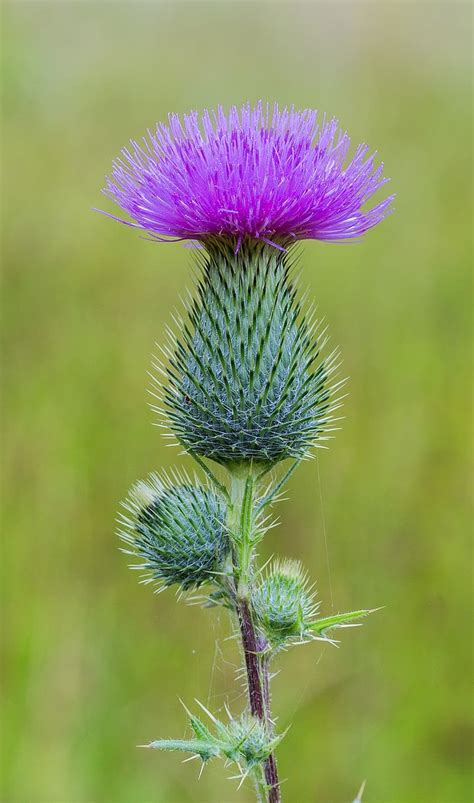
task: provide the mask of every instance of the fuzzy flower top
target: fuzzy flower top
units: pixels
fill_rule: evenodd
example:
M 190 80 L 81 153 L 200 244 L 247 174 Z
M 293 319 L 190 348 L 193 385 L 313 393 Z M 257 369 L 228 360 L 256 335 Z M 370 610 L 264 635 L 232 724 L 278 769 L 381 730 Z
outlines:
M 177 114 L 169 115 L 169 125 L 160 124 L 139 143 L 133 141 L 114 162 L 103 192 L 126 212 L 132 220 L 117 220 L 147 232 L 154 239 L 188 239 L 204 241 L 211 236 L 235 237 L 238 243 L 247 236 L 275 244 L 294 239 L 310 238 L 327 241 L 345 241 L 359 238 L 389 214 L 393 195 L 366 209 L 367 203 L 387 180 L 383 176 L 383 164 L 375 165 L 375 153 L 370 155 L 368 145 L 360 144 L 349 157 L 350 138 L 338 126 L 337 120 L 319 119 L 317 111 L 273 108 L 260 102 L 253 108 L 247 103 L 240 110 L 233 106 L 227 115 L 221 106 L 214 110 L 184 115 L 182 122 Z

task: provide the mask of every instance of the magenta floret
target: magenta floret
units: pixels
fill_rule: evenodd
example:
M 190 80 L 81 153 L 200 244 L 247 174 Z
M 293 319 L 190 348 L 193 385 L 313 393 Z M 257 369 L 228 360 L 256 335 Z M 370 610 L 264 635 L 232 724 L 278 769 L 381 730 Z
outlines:
M 118 220 L 147 232 L 154 239 L 189 239 L 202 241 L 211 236 L 233 237 L 239 242 L 247 236 L 277 244 L 293 239 L 315 239 L 327 241 L 345 241 L 357 239 L 378 223 L 391 211 L 392 194 L 367 209 L 368 200 L 389 180 L 383 177 L 383 163 L 376 165 L 374 154 L 362 143 L 349 157 L 350 139 L 334 119 L 328 121 L 313 110 L 298 111 L 260 103 L 253 107 L 246 103 L 239 111 L 234 105 L 226 115 L 221 105 L 215 110 L 185 114 L 182 121 L 177 114 L 169 115 L 169 125 L 160 124 L 139 143 L 134 141 L 114 163 L 103 192 L 126 212 L 131 220 Z

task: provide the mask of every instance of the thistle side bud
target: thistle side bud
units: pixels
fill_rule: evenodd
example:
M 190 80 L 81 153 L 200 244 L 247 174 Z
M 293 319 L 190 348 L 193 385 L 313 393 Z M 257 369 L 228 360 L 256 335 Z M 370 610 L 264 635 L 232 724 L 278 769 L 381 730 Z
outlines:
M 276 561 L 268 573 L 254 590 L 252 597 L 253 609 L 259 626 L 272 647 L 277 647 L 288 641 L 302 638 L 306 635 L 307 627 L 312 620 L 319 606 L 314 600 L 314 594 L 309 586 L 306 575 L 300 563 L 292 560 Z
M 133 567 L 144 571 L 146 583 L 157 582 L 161 587 L 177 584 L 184 590 L 210 582 L 221 569 L 229 548 L 225 525 L 225 505 L 212 489 L 193 484 L 186 476 L 177 477 L 178 482 L 174 482 L 167 477 L 163 480 L 153 473 L 146 482 L 139 482 L 132 488 L 128 498 L 123 504 L 129 514 L 120 516 L 120 537 L 128 546 L 123 551 L 139 558 L 141 562 Z

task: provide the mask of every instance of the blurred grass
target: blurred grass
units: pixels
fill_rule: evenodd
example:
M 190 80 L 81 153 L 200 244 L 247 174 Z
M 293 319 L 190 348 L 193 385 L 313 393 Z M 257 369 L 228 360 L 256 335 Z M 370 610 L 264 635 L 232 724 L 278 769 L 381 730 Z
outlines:
M 467 503 L 470 406 L 470 289 L 468 225 L 471 197 L 470 9 L 467 3 L 336 3 L 330 4 L 17 2 L 3 7 L 4 166 L 4 540 L 2 570 L 4 597 L 3 803 L 227 803 L 252 799 L 250 789 L 238 792 L 219 765 L 208 767 L 197 785 L 195 765 L 182 765 L 177 757 L 135 750 L 136 743 L 183 732 L 185 717 L 176 697 L 190 703 L 195 695 L 219 708 L 228 689 L 236 711 L 242 703 L 234 676 L 235 648 L 227 642 L 216 654 L 215 639 L 229 634 L 224 617 L 176 603 L 172 591 L 157 598 L 137 584 L 118 551 L 112 525 L 119 500 L 136 477 L 183 460 L 164 446 L 144 402 L 150 354 L 190 278 L 189 252 L 178 245 L 154 245 L 89 210 L 102 203 L 99 190 L 112 159 L 126 142 L 172 111 L 262 98 L 318 108 L 338 116 L 354 138 L 379 148 L 397 195 L 397 213 L 356 246 L 304 244 L 302 282 L 309 286 L 341 347 L 351 386 L 342 429 L 330 448 L 291 479 L 290 501 L 281 506 L 282 527 L 269 535 L 268 551 L 301 557 L 312 572 L 327 611 L 363 606 L 386 606 L 359 631 L 345 631 L 340 651 L 313 645 L 283 655 L 273 701 L 282 726 L 294 723 L 279 753 L 287 803 L 342 803 L 353 799 L 362 779 L 367 777 L 366 803 L 467 803 L 472 797 L 469 764 L 472 736 L 469 702 L 470 511 Z

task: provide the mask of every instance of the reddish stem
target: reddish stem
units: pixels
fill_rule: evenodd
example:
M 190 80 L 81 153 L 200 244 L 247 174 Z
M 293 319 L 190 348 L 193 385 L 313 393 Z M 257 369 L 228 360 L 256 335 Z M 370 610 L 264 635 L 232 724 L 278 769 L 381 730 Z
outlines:
M 247 675 L 249 699 L 251 714 L 270 726 L 269 707 L 268 674 L 267 662 L 261 659 L 261 648 L 258 642 L 253 623 L 248 601 L 240 599 L 237 603 L 237 609 L 242 639 Z M 280 788 L 276 760 L 272 752 L 264 763 L 265 780 L 268 788 L 268 803 L 281 803 Z

